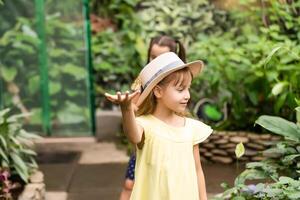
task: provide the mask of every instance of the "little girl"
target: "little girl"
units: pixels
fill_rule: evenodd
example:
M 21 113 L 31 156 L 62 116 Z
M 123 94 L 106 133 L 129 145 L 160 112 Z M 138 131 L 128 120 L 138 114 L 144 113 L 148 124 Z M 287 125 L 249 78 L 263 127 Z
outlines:
M 160 35 L 151 39 L 150 43 L 149 44 L 147 62 L 148 63 L 161 54 L 168 52 L 175 52 L 184 63 L 186 59 L 185 49 L 182 43 L 178 40 L 169 36 L 165 35 Z M 132 153 L 130 157 L 130 158 L 126 172 L 125 180 L 120 196 L 119 200 L 129 200 L 133 188 L 134 182 L 135 170 L 134 172 L 135 166 L 135 162 L 136 158 L 135 153 Z M 133 83 L 131 88 L 135 91 L 135 90 L 140 89 L 140 87 L 139 78 L 138 77 L 134 83 Z M 135 104 L 139 96 L 138 94 L 134 99 L 132 99 L 133 104 Z
M 135 183 L 131 197 L 131 200 L 180 200 L 184 199 L 191 200 L 207 200 L 204 174 L 201 165 L 198 144 L 203 141 L 212 133 L 212 129 L 203 123 L 183 116 L 190 97 L 189 89 L 193 77 L 197 76 L 202 71 L 203 65 L 202 61 L 196 61 L 186 64 L 173 52 L 168 52 L 157 57 L 144 67 L 139 76 L 141 83 L 141 90 L 130 93 L 127 91 L 124 95 L 119 92 L 115 95 L 105 94 L 108 99 L 114 103 L 120 104 L 122 113 L 124 131 L 131 142 L 137 146 L 136 171 Z M 138 108 L 135 118 L 134 108 L 132 99 L 140 93 L 136 104 Z

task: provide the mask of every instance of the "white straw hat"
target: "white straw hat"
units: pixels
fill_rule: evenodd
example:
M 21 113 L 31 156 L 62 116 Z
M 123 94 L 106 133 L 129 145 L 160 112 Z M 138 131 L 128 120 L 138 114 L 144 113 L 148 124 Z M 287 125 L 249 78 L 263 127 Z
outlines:
M 162 54 L 154 59 L 143 68 L 138 77 L 141 84 L 141 93 L 136 104 L 138 106 L 142 104 L 142 103 L 152 90 L 154 87 L 156 85 L 164 78 L 173 72 L 184 68 L 187 67 L 189 68 L 194 78 L 195 77 L 202 71 L 202 70 L 204 66 L 203 62 L 200 60 L 195 61 L 185 64 L 175 53 L 171 52 L 167 52 L 167 53 Z

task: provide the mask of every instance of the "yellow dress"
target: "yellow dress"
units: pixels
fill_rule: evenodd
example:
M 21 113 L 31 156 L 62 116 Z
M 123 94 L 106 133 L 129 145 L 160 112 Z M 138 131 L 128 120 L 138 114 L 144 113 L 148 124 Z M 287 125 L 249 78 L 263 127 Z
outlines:
M 160 120 L 152 115 L 136 117 L 136 122 L 144 128 L 145 139 L 143 149 L 137 149 L 137 153 L 135 173 L 135 182 L 131 198 L 131 200 L 198 200 L 199 196 L 195 163 L 193 153 L 193 145 L 197 144 L 205 140 L 213 131 L 211 127 L 199 121 L 188 118 L 186 118 L 184 127 L 177 127 L 171 126 Z

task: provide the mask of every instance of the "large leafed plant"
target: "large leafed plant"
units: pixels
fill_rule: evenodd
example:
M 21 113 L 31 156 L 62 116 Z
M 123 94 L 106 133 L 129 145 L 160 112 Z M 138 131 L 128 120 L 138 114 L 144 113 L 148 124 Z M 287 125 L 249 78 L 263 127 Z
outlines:
M 24 182 L 28 182 L 28 178 L 33 171 L 38 168 L 38 166 L 35 160 L 36 153 L 33 149 L 33 141 L 36 139 L 40 139 L 40 136 L 28 132 L 22 128 L 22 123 L 18 120 L 25 116 L 21 115 L 9 115 L 9 109 L 5 109 L 0 111 L 0 155 L 1 167 L 9 169 L 12 175 L 18 175 Z
M 280 200 L 289 199 L 300 199 L 300 194 L 299 190 L 300 184 L 300 107 L 296 107 L 297 119 L 297 124 L 279 117 L 263 115 L 256 120 L 256 123 L 272 133 L 282 136 L 283 140 L 274 144 L 271 148 L 264 151 L 263 154 L 267 157 L 263 161 L 257 162 L 251 162 L 246 165 L 246 170 L 237 177 L 234 183 L 234 187 L 230 188 L 224 184 L 226 190 L 221 197 L 215 199 L 237 199 L 241 200 L 276 199 Z M 255 180 L 260 183 L 249 185 L 249 180 Z

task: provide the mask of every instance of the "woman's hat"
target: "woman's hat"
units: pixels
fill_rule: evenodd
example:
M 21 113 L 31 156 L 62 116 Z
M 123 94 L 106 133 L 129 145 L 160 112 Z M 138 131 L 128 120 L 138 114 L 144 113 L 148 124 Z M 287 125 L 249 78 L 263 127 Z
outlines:
M 143 68 L 138 77 L 141 84 L 141 93 L 136 104 L 138 106 L 142 104 L 142 103 L 153 89 L 155 85 L 157 85 L 160 81 L 173 72 L 188 67 L 192 73 L 193 77 L 196 77 L 202 70 L 204 66 L 203 62 L 200 60 L 195 61 L 185 64 L 175 53 L 171 52 L 167 52 L 167 53 L 162 54 L 154 59 Z

